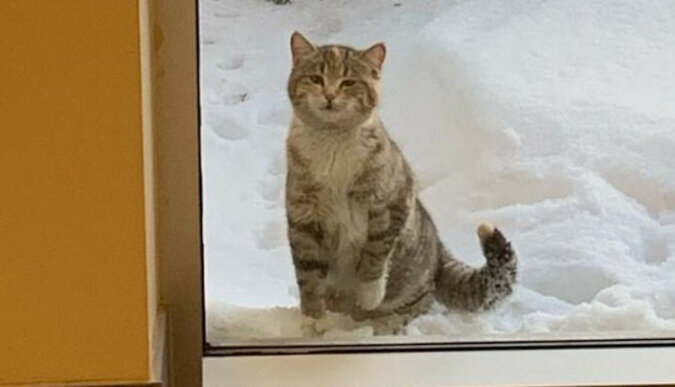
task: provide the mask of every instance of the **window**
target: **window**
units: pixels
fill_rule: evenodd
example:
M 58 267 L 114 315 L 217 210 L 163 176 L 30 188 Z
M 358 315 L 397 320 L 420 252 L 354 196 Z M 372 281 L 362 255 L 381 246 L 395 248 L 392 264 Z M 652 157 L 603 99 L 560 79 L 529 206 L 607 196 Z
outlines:
M 206 342 L 210 354 L 480 349 L 580 348 L 672 345 L 675 334 L 675 164 L 675 116 L 669 104 L 675 80 L 672 75 L 675 11 L 664 2 L 607 4 L 582 2 L 402 1 L 293 2 L 279 5 L 269 1 L 201 0 L 199 13 L 201 137 Z M 379 335 L 371 319 L 361 320 L 330 311 L 318 322 L 302 316 L 299 307 L 301 297 L 288 236 L 286 188 L 286 140 L 293 115 L 306 128 L 341 119 L 355 105 L 369 107 L 375 97 L 379 118 L 416 176 L 418 197 L 435 223 L 439 239 L 459 260 L 477 268 L 485 263 L 476 229 L 484 220 L 496 226 L 511 242 L 518 258 L 517 285 L 491 309 L 478 313 L 449 309 L 437 301 L 393 334 Z M 343 219 L 321 229 L 325 239 L 333 232 L 337 246 L 346 233 L 366 231 Z M 339 118 L 320 118 L 315 111 L 331 108 Z M 289 100 L 287 86 L 298 105 L 295 111 Z M 395 157 L 383 163 L 385 169 L 397 162 Z M 356 50 L 326 47 L 332 44 L 348 46 Z M 312 155 L 339 151 L 329 147 Z M 287 85 L 293 62 L 297 71 Z M 344 168 L 354 172 L 360 165 L 349 165 Z M 338 265 L 329 259 L 328 272 Z M 340 187 L 354 183 L 346 177 Z

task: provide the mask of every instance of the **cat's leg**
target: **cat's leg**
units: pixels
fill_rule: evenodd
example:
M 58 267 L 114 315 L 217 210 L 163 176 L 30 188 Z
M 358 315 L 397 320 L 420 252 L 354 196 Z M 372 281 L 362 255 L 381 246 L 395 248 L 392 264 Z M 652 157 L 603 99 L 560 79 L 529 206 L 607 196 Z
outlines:
M 473 268 L 457 260 L 441 248 L 442 258 L 437 278 L 436 295 L 437 299 L 448 307 L 472 311 L 484 310 L 489 308 L 512 293 L 516 281 L 517 265 L 517 257 L 510 243 L 499 230 L 492 225 L 484 223 L 479 226 L 477 231 L 487 263 L 481 268 Z
M 327 259 L 321 252 L 322 233 L 320 223 L 312 221 L 303 223 L 289 221 L 289 237 L 292 255 L 296 273 L 296 278 L 300 293 L 301 314 L 314 318 L 322 318 L 326 311 L 326 280 L 329 264 Z
M 396 242 L 399 237 L 411 210 L 412 192 L 401 192 L 396 200 L 386 203 L 372 204 L 368 212 L 368 225 L 367 238 L 361 253 L 356 272 L 358 281 L 356 292 L 356 306 L 365 310 L 373 310 L 384 300 L 387 281 L 387 268 Z
M 402 334 L 404 329 L 407 324 L 414 316 L 408 315 L 391 314 L 391 315 L 384 316 L 372 319 L 370 323 L 373 329 L 374 335 L 378 336 L 383 335 L 397 335 Z
M 413 295 L 398 304 L 391 313 L 378 318 L 371 319 L 375 335 L 390 335 L 403 333 L 403 329 L 411 320 L 420 315 L 427 312 L 430 308 L 434 299 L 432 288 L 430 286 L 424 285 Z
M 288 152 L 288 171 L 286 185 L 286 211 L 288 226 L 288 234 L 292 256 L 296 274 L 296 280 L 299 288 L 301 309 L 302 314 L 313 318 L 321 318 L 326 312 L 325 294 L 326 290 L 326 279 L 329 267 L 328 257 L 324 253 L 322 248 L 324 236 L 323 226 L 317 218 L 316 210 L 317 204 L 317 194 L 321 188 L 311 177 L 307 171 L 308 162 L 302 159 L 295 148 L 289 147 Z

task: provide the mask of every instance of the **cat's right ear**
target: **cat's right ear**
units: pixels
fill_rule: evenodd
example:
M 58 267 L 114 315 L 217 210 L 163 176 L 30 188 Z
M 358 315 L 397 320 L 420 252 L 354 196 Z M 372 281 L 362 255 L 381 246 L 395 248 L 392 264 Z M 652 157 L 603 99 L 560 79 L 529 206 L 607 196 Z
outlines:
M 296 31 L 294 31 L 291 37 L 290 44 L 291 42 L 291 50 L 294 61 L 315 51 L 315 48 L 303 35 Z

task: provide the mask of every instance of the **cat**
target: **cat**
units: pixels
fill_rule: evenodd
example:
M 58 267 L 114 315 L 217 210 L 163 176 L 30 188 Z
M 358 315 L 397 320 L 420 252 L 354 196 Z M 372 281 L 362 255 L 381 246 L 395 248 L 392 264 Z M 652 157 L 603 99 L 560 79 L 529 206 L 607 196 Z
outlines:
M 442 245 L 431 217 L 418 198 L 413 172 L 397 144 L 391 139 L 378 115 L 380 76 L 386 54 L 384 43 L 378 43 L 365 50 L 336 45 L 315 46 L 299 33 L 294 31 L 291 38 L 292 68 L 286 89 L 294 112 L 287 140 L 286 210 L 289 239 L 299 292 L 301 313 L 311 321 L 322 318 L 328 310 L 349 315 L 356 321 L 370 320 L 377 335 L 399 333 L 412 318 L 428 311 L 434 299 L 449 308 L 471 311 L 486 310 L 512 293 L 517 271 L 517 257 L 510 243 L 498 229 L 489 223 L 482 223 L 476 230 L 487 262 L 482 268 L 473 268 L 455 259 Z

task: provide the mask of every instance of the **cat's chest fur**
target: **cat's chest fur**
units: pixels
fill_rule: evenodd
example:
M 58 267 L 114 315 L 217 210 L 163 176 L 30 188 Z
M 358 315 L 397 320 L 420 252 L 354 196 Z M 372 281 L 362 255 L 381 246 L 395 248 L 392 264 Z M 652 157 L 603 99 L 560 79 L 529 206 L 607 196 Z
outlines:
M 308 155 L 310 160 L 309 167 L 310 172 L 313 177 L 322 187 L 324 193 L 328 195 L 330 199 L 347 199 L 347 195 L 357 175 L 363 168 L 366 155 L 365 149 L 350 137 L 346 136 L 342 137 L 336 136 L 333 138 L 328 137 L 324 142 L 320 140 L 314 141 L 304 150 Z
M 320 188 L 318 192 L 314 210 L 317 219 L 323 226 L 326 238 L 324 247 L 331 256 L 332 265 L 329 277 L 346 285 L 345 281 L 353 277 L 358 257 L 367 236 L 368 218 L 368 208 L 367 201 L 355 199 L 351 193 L 357 178 L 363 171 L 368 154 L 368 149 L 359 139 L 357 134 L 339 133 L 320 133 L 298 137 L 295 144 L 305 158 L 309 161 L 307 165 L 308 171 Z

